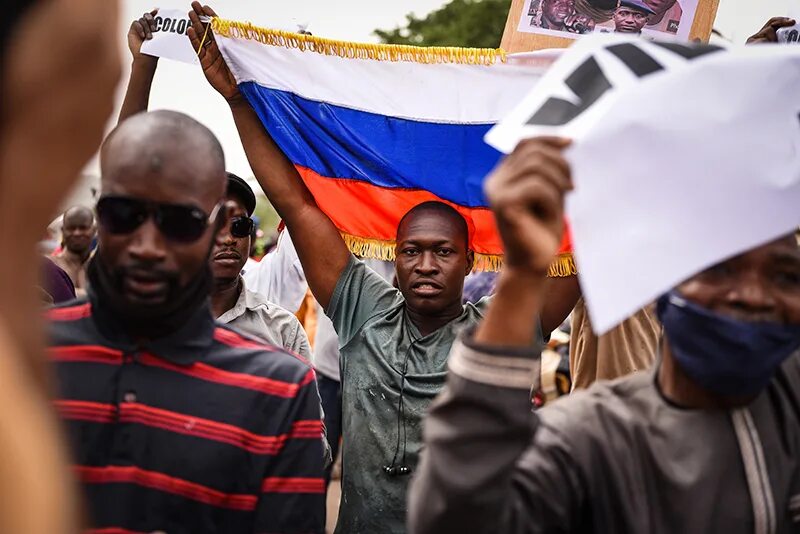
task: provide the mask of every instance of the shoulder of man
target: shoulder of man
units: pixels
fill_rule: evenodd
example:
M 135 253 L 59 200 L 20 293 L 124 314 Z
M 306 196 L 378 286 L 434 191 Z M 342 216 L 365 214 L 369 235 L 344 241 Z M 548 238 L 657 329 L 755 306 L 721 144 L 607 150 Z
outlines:
M 251 290 L 245 285 L 245 305 L 248 310 L 251 310 L 263 315 L 268 319 L 285 320 L 289 322 L 299 322 L 294 314 L 278 304 L 267 299 L 264 295 Z
M 648 413 L 654 404 L 663 402 L 654 386 L 654 378 L 651 369 L 631 374 L 614 380 L 597 382 L 587 389 L 575 391 L 568 396 L 548 404 L 537 412 L 543 424 L 555 433 L 567 437 L 572 444 L 582 441 L 605 441 L 608 435 L 618 430 L 627 433 L 636 431 L 637 423 L 650 424 L 649 418 L 637 419 L 636 413 Z
M 301 387 L 314 380 L 314 372 L 312 364 L 303 357 L 286 349 L 272 345 L 263 340 L 241 332 L 227 325 L 217 323 L 214 338 L 215 342 L 225 349 L 226 354 L 222 356 L 229 364 L 237 363 L 237 372 L 248 374 L 258 377 L 293 383 Z

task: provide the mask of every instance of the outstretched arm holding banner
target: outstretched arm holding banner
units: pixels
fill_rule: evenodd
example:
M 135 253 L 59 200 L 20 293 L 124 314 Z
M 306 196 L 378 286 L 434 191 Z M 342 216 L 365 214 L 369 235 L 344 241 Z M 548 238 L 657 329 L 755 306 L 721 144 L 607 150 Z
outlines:
M 292 163 L 275 143 L 264 128 L 255 112 L 240 92 L 234 79 L 219 50 L 211 32 L 200 20 L 200 16 L 217 16 L 213 10 L 193 1 L 190 16 L 192 26 L 188 33 L 193 46 L 199 53 L 199 58 L 204 72 L 209 82 L 228 102 L 249 162 L 256 178 L 278 213 L 282 217 L 290 231 L 309 284 L 315 296 L 323 307 L 327 307 L 341 274 L 349 262 L 351 254 L 338 230 L 317 204 Z
M 152 83 L 154 78 L 159 58 L 141 52 L 142 45 L 146 40 L 151 39 L 156 28 L 154 16 L 158 13 L 158 8 L 151 11 L 144 13 L 142 17 L 132 22 L 127 37 L 128 45 L 132 55 L 131 73 L 118 121 L 121 122 L 132 115 L 147 110 Z

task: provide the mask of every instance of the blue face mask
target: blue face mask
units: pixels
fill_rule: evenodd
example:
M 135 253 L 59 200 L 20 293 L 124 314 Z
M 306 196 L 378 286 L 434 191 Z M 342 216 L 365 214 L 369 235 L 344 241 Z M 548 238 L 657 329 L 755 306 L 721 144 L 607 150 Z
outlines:
M 688 301 L 674 290 L 658 298 L 657 312 L 672 354 L 677 363 L 686 374 L 705 389 L 721 395 L 744 396 L 757 394 L 767 386 L 781 363 L 800 347 L 800 325 L 784 325 L 776 323 L 742 321 L 723 316 Z

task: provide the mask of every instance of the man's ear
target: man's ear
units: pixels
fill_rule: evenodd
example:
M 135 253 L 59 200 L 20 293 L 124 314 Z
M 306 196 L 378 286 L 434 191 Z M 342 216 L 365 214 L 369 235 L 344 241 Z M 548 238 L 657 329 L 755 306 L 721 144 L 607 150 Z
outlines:
M 467 262 L 465 274 L 466 275 L 471 274 L 469 273 L 473 270 L 474 264 L 474 253 L 472 250 L 468 250 L 467 253 Z

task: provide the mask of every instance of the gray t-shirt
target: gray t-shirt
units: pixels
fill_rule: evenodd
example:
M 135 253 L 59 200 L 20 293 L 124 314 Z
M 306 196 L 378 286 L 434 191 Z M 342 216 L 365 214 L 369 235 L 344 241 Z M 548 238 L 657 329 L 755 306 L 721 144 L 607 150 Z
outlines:
M 430 403 L 444 386 L 447 358 L 458 331 L 480 321 L 486 299 L 476 305 L 466 304 L 461 316 L 423 338 L 408 317 L 401 293 L 360 261 L 352 258 L 338 282 L 327 311 L 339 336 L 343 415 L 343 448 L 342 493 L 337 532 L 352 534 L 405 532 L 406 493 L 410 476 L 389 477 L 383 470 L 397 455 L 396 465 L 416 467 L 421 446 L 422 417 Z M 399 410 L 402 369 L 406 367 L 403 395 L 403 410 Z

